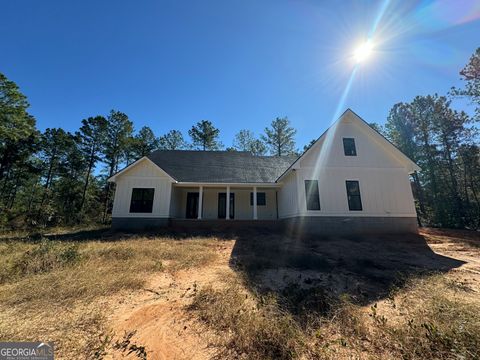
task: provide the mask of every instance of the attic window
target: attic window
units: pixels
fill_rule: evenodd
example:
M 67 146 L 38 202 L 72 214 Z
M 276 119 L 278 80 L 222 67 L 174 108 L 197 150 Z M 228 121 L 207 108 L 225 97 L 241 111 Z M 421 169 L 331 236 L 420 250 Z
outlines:
M 347 156 L 357 156 L 355 143 L 355 139 L 353 138 L 343 138 L 344 155 Z
M 152 213 L 154 194 L 154 188 L 132 188 L 132 194 L 130 206 L 130 213 Z

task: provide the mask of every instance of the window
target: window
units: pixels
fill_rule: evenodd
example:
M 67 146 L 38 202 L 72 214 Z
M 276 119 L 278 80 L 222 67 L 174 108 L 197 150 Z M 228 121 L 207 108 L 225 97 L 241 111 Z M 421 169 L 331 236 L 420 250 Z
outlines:
M 306 203 L 307 209 L 308 210 L 320 210 L 320 203 L 318 185 L 318 180 L 305 180 Z
M 257 192 L 257 205 L 260 206 L 265 206 L 266 204 L 266 193 L 264 192 Z M 251 192 L 250 195 L 250 205 L 253 206 L 253 192 Z
M 357 156 L 355 143 L 355 139 L 353 138 L 343 138 L 344 155 L 347 156 Z
M 154 188 L 132 188 L 132 194 L 130 208 L 130 213 L 152 213 L 154 194 Z
M 347 197 L 348 199 L 349 210 L 354 211 L 361 211 L 362 209 L 362 205 L 360 192 L 359 183 L 358 181 L 348 180 L 346 182 Z

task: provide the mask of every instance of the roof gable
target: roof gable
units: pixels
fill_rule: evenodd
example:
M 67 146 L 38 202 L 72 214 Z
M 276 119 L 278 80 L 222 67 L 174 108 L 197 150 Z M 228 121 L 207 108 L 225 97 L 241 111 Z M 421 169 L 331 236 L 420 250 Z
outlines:
M 356 126 L 375 144 L 384 151 L 385 155 L 393 159 L 410 173 L 421 170 L 419 166 L 417 165 L 382 135 L 375 130 L 359 116 L 351 110 L 347 109 L 314 143 L 311 147 L 304 152 L 277 180 L 277 181 L 281 180 L 286 173 L 292 169 L 299 168 L 302 161 L 310 156 L 325 156 L 329 159 L 330 155 L 326 149 L 330 149 L 331 145 L 325 143 L 331 141 L 332 137 L 326 135 L 336 130 L 339 125 L 343 123 L 352 123 Z M 324 143 L 327 147 L 328 148 L 324 148 Z
M 150 160 L 146 155 L 121 170 L 108 179 L 109 182 L 116 182 L 118 178 L 127 175 L 132 171 L 138 168 L 144 166 L 149 168 L 147 169 L 143 169 L 150 173 L 154 172 L 158 175 L 169 178 L 173 183 L 177 181 L 169 174 L 156 164 Z M 136 174 L 133 176 L 146 176 L 146 174 Z

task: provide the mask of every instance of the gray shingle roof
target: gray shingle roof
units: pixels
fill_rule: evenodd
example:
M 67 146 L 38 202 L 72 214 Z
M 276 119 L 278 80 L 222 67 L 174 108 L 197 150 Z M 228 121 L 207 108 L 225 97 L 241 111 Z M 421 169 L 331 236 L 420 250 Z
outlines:
M 157 150 L 150 154 L 148 158 L 179 182 L 235 183 L 274 183 L 279 176 L 294 162 L 297 156 L 254 156 L 248 152 L 224 151 L 195 151 L 173 150 Z

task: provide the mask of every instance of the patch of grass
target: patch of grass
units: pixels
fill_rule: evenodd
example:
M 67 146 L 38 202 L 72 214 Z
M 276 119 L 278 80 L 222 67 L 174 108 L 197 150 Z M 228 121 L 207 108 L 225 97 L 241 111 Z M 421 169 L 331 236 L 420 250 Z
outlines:
M 75 262 L 79 261 L 80 257 L 78 250 L 78 246 L 75 244 L 61 244 L 52 242 L 47 240 L 43 240 L 31 250 L 27 250 L 15 263 L 12 270 L 20 276 L 24 276 L 32 274 L 37 274 L 50 271 L 55 269 L 74 264 Z
M 449 359 L 453 358 L 476 359 L 480 358 L 480 304 L 474 295 L 460 288 L 452 289 L 451 282 L 440 275 L 436 276 L 410 280 L 405 287 L 396 293 L 399 311 L 390 318 L 388 314 L 382 315 L 386 320 L 384 326 L 376 328 L 385 339 L 385 345 L 392 349 L 398 349 L 399 355 L 407 359 L 423 358 Z
M 273 298 L 266 298 L 258 299 L 236 283 L 221 290 L 208 287 L 201 290 L 196 294 L 189 309 L 196 312 L 203 321 L 214 328 L 221 337 L 218 358 L 279 359 L 290 359 L 298 357 L 303 351 L 305 338 L 300 328 L 291 315 L 282 311 Z
M 37 242 L 8 240 L 0 243 L 2 258 L 0 265 L 0 340 L 36 340 L 40 338 L 55 341 L 57 356 L 65 358 L 75 358 L 73 348 L 79 354 L 89 354 L 88 358 L 100 357 L 108 341 L 109 334 L 105 324 L 105 319 L 110 310 L 104 301 L 107 297 L 123 291 L 130 292 L 144 288 L 149 275 L 161 271 L 168 271 L 172 272 L 193 267 L 200 267 L 214 260 L 216 255 L 215 248 L 219 242 L 211 239 L 190 239 L 181 241 L 165 238 L 134 236 L 120 241 L 72 240 L 63 241 L 43 239 Z
M 219 334 L 219 339 L 215 344 L 219 348 L 218 358 L 291 359 L 328 359 L 351 358 L 398 359 L 476 359 L 480 358 L 480 304 L 473 294 L 465 292 L 461 287 L 454 289 L 444 276 L 439 275 L 409 280 L 404 288 L 393 291 L 389 299 L 366 306 L 355 305 L 346 294 L 335 299 L 322 287 L 303 288 L 297 285 L 287 286 L 282 292 L 265 296 L 255 296 L 248 288 L 246 283 L 238 281 L 221 289 L 207 287 L 197 293 L 190 308 L 205 323 Z
M 67 244 L 57 243 L 46 240 L 43 240 L 37 244 L 27 244 L 23 247 L 17 243 L 11 243 L 7 246 L 2 246 L 5 250 L 4 254 L 6 255 L 0 267 L 0 283 L 10 282 L 26 276 L 38 274 L 50 271 L 72 265 L 79 261 L 80 257 L 77 244 Z

